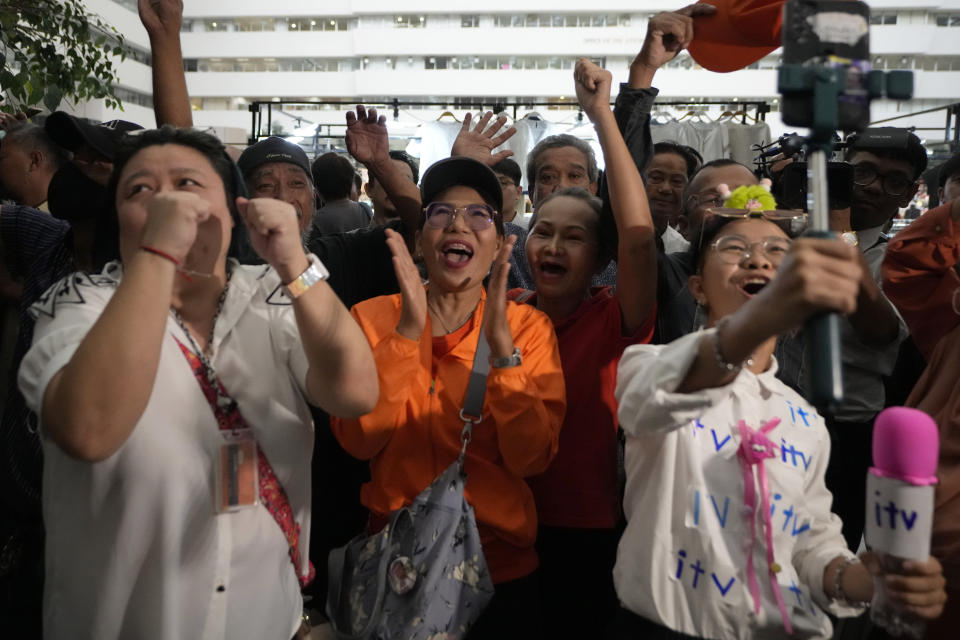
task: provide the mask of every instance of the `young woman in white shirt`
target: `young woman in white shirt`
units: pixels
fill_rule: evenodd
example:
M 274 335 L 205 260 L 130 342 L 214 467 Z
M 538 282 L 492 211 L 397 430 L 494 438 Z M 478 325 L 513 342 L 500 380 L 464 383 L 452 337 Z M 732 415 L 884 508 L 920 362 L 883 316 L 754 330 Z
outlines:
M 824 611 L 840 616 L 857 615 L 873 596 L 872 555 L 856 557 L 847 550 L 838 517 L 830 513 L 831 496 L 823 481 L 829 454 L 829 438 L 822 419 L 806 401 L 775 377 L 777 364 L 772 355 L 777 336 L 800 326 L 807 317 L 818 311 L 852 312 L 857 304 L 861 269 L 855 248 L 833 239 L 790 239 L 779 224 L 756 213 L 744 218 L 715 217 L 704 226 L 696 272 L 688 286 L 708 315 L 708 328 L 665 345 L 635 345 L 625 351 L 618 369 L 619 420 L 627 436 L 625 513 L 629 522 L 619 545 L 614 577 L 621 608 L 608 632 L 611 638 L 678 638 L 831 637 L 831 624 Z M 884 577 L 892 598 L 918 617 L 934 618 L 941 612 L 945 598 L 941 568 L 933 557 L 922 563 L 907 563 L 903 574 Z

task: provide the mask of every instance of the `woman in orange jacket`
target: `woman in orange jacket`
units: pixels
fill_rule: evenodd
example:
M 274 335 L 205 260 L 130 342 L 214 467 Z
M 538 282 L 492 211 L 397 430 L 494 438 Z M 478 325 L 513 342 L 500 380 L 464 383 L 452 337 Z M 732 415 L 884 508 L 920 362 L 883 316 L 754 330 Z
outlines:
M 430 280 L 425 287 L 400 235 L 387 231 L 401 293 L 360 302 L 351 311 L 372 345 L 382 394 L 374 411 L 356 420 L 333 420 L 333 431 L 349 454 L 371 461 L 371 481 L 362 488 L 361 499 L 371 512 L 371 531 L 379 529 L 391 511 L 408 504 L 458 456 L 461 447 L 459 411 L 463 404 L 480 330 L 484 331 L 492 353 L 482 420 L 475 428 L 466 453 L 466 496 L 475 511 L 487 564 L 497 592 L 471 633 L 471 637 L 536 637 L 539 628 L 535 541 L 537 525 L 535 504 L 523 478 L 545 471 L 557 451 L 559 430 L 565 413 L 565 389 L 555 333 L 548 317 L 533 307 L 505 301 L 509 258 L 515 237 L 503 238 L 502 191 L 494 172 L 477 161 L 459 156 L 436 163 L 424 174 L 421 189 L 425 207 L 418 238 Z M 488 296 L 481 283 L 493 267 Z

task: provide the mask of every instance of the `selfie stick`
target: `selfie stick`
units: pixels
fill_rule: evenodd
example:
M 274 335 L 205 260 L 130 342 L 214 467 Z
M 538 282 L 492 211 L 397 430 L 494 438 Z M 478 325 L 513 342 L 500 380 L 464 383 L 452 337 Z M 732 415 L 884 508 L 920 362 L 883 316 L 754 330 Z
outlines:
M 785 3 L 783 26 L 784 63 L 778 71 L 778 91 L 783 95 L 782 118 L 785 124 L 811 128 L 805 143 L 808 159 L 808 237 L 831 238 L 836 236 L 830 231 L 827 163 L 833 148 L 833 135 L 838 130 L 852 131 L 864 129 L 869 124 L 869 100 L 885 95 L 902 100 L 912 98 L 913 80 L 911 72 L 885 72 L 869 70 L 868 18 L 869 10 L 865 3 L 853 1 L 823 0 L 789 0 Z M 804 328 L 810 364 L 810 401 L 823 414 L 832 414 L 843 402 L 840 319 L 836 313 L 820 313 L 810 318 Z

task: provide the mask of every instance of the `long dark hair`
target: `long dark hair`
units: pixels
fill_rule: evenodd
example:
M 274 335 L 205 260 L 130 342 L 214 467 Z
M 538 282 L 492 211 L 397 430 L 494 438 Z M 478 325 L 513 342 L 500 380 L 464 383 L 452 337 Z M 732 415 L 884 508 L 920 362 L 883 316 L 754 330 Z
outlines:
M 116 197 L 119 179 L 127 163 L 138 153 L 147 147 L 168 144 L 180 145 L 200 152 L 209 162 L 223 182 L 227 205 L 234 223 L 227 255 L 236 258 L 244 264 L 255 260 L 245 226 L 236 207 L 236 196 L 247 196 L 241 174 L 221 142 L 215 136 L 194 129 L 178 128 L 167 125 L 126 139 L 119 149 L 114 161 L 113 172 L 107 186 L 108 210 L 98 224 L 93 254 L 95 271 L 101 269 L 105 263 L 119 258 L 119 229 L 116 205 Z

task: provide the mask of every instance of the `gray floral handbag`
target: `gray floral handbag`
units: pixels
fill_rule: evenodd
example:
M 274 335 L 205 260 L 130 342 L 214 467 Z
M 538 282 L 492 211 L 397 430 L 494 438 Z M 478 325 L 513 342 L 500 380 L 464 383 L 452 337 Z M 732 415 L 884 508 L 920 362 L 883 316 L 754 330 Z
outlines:
M 465 499 L 464 455 L 474 426 L 480 422 L 489 364 L 489 347 L 482 326 L 464 404 L 459 414 L 464 423 L 461 435 L 462 448 L 459 457 L 406 507 L 393 512 L 384 530 L 369 536 L 361 535 L 329 554 L 327 614 L 338 637 L 344 640 L 455 640 L 464 636 L 492 597 L 494 590 L 485 561 L 473 509 Z

